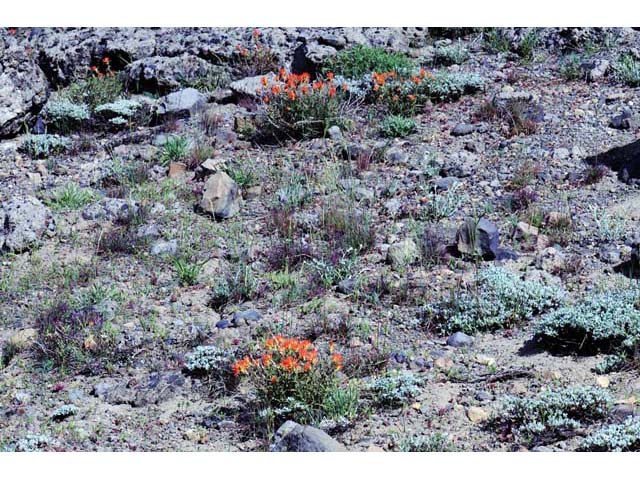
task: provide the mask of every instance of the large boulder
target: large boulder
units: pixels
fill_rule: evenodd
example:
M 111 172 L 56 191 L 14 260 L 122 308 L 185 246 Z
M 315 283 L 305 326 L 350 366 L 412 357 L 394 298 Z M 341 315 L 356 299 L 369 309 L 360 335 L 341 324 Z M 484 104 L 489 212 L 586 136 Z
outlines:
M 304 426 L 292 421 L 287 421 L 276 432 L 273 444 L 269 447 L 272 452 L 345 452 L 346 448 L 340 443 L 321 430 L 310 426 Z
M 207 102 L 207 96 L 203 94 L 194 88 L 188 88 L 168 94 L 160 99 L 156 111 L 157 116 L 186 117 L 190 116 L 194 113 L 205 106 Z
M 236 182 L 224 172 L 219 172 L 208 178 L 205 184 L 200 206 L 204 211 L 211 214 L 217 219 L 227 219 L 232 217 L 239 212 L 242 201 L 240 190 Z
M 14 49 L 8 49 L 0 58 L 0 138 L 15 136 L 24 125 L 31 125 L 35 120 L 39 111 L 46 102 L 49 94 L 46 77 L 34 59 L 25 52 Z
M 125 69 L 127 86 L 131 89 L 140 92 L 157 92 L 163 95 L 179 89 L 187 85 L 203 79 L 213 79 L 224 74 L 220 67 L 215 67 L 205 60 L 191 54 L 184 54 L 176 57 L 153 56 L 135 61 L 129 64 Z
M 50 210 L 35 197 L 19 196 L 11 199 L 0 205 L 0 251 L 21 252 L 29 249 L 42 237 L 46 234 L 52 234 L 55 230 L 55 225 Z

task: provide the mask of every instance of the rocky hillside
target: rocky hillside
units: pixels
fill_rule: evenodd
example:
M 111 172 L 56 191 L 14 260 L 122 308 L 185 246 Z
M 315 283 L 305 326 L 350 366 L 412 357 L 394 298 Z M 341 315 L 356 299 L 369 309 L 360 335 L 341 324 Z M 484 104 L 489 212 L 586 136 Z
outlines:
M 509 451 L 640 450 L 640 190 L 640 32 L 622 28 L 238 28 L 232 29 L 0 28 L 0 451 L 185 451 Z

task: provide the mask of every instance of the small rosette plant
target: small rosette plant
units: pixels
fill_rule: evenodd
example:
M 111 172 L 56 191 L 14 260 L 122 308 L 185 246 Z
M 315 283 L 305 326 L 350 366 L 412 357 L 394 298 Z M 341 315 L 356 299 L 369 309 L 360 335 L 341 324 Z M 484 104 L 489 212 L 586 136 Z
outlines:
M 268 138 L 297 140 L 315 138 L 324 136 L 330 127 L 341 124 L 342 111 L 345 104 L 344 95 L 348 89 L 346 83 L 337 86 L 332 72 L 327 73 L 325 78 L 312 81 L 309 73 L 296 74 L 290 73 L 281 68 L 278 74 L 271 78 L 264 76 L 261 80 L 261 88 L 257 91 L 265 105 L 265 109 L 260 128 L 262 135 Z
M 322 355 L 310 341 L 283 337 L 278 335 L 266 340 L 263 345 L 259 357 L 246 356 L 234 363 L 233 372 L 235 376 L 248 378 L 254 386 L 260 409 L 259 414 L 268 424 L 290 419 L 307 423 L 321 419 L 328 396 L 336 389 L 338 381 L 337 373 L 342 367 L 343 357 L 330 346 L 328 355 Z

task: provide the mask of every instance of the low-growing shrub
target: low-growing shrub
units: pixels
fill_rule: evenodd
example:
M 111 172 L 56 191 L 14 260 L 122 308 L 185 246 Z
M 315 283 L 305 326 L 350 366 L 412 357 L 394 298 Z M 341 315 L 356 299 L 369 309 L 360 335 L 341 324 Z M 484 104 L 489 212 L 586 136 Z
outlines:
M 458 450 L 455 446 L 446 436 L 439 432 L 427 435 L 407 435 L 401 436 L 397 434 L 394 438 L 394 444 L 396 445 L 396 449 L 401 452 L 453 452 Z
M 585 354 L 603 352 L 627 356 L 629 361 L 637 358 L 640 347 L 640 291 L 636 289 L 628 289 L 589 295 L 578 303 L 566 306 L 543 316 L 534 326 L 534 335 L 537 340 L 548 347 L 566 349 Z M 610 368 L 618 366 L 620 359 L 615 359 Z
M 421 392 L 420 388 L 421 382 L 419 378 L 411 371 L 399 370 L 392 370 L 387 372 L 382 376 L 375 379 L 369 383 L 369 388 L 373 395 L 375 402 L 382 406 L 396 407 L 408 404 L 411 401 Z
M 253 272 L 250 265 L 241 262 L 232 266 L 228 273 L 223 277 L 219 278 L 215 285 L 213 286 L 211 298 L 209 303 L 212 308 L 221 309 L 231 303 L 235 303 L 252 299 L 258 291 L 258 281 Z
M 383 137 L 395 138 L 399 137 L 403 137 L 408 135 L 416 130 L 416 123 L 413 119 L 396 115 L 391 115 L 384 119 L 380 127 L 380 131 Z
M 330 71 L 347 78 L 359 78 L 372 72 L 386 72 L 390 71 L 407 72 L 411 70 L 413 66 L 413 61 L 407 56 L 401 53 L 388 51 L 383 48 L 377 47 L 369 47 L 360 45 L 340 51 L 333 59 L 328 62 L 324 72 Z
M 83 123 L 90 119 L 90 112 L 88 107 L 84 104 L 77 104 L 65 99 L 50 100 L 47 104 L 42 113 L 46 123 L 53 131 L 57 131 L 63 133 L 69 133 L 79 128 Z
M 562 389 L 545 391 L 535 398 L 522 398 L 509 396 L 504 399 L 491 423 L 494 428 L 512 433 L 518 441 L 531 445 L 547 443 L 569 436 L 578 429 L 595 421 L 606 417 L 612 407 L 612 399 L 607 391 L 599 388 L 582 386 Z
M 119 128 L 120 127 L 130 126 L 135 117 L 142 107 L 142 104 L 137 101 L 128 99 L 120 99 L 113 102 L 97 105 L 94 112 L 107 124 L 110 126 Z
M 71 143 L 70 139 L 58 135 L 46 134 L 29 134 L 24 140 L 20 148 L 24 152 L 33 158 L 46 158 L 52 155 L 60 154 L 68 151 L 71 147 Z
M 203 378 L 212 393 L 218 393 L 227 391 L 235 385 L 236 379 L 232 371 L 232 365 L 235 360 L 235 354 L 232 350 L 220 348 L 215 346 L 208 345 L 206 346 L 198 346 L 191 352 L 185 356 L 184 369 L 188 374 L 196 377 Z
M 582 440 L 578 447 L 578 451 L 606 452 L 640 452 L 640 417 L 630 417 L 620 424 L 614 424 L 603 427 Z
M 461 292 L 452 292 L 449 298 L 427 305 L 425 313 L 430 323 L 434 323 L 442 333 L 451 333 L 458 330 L 471 335 L 476 332 L 510 327 L 528 320 L 535 316 L 562 305 L 565 297 L 564 291 L 556 287 L 546 286 L 534 281 L 523 281 L 518 275 L 500 267 L 490 267 L 478 272 L 475 287 Z
M 456 64 L 457 65 L 464 63 L 469 57 L 469 53 L 459 42 L 454 44 L 435 48 L 433 60 L 434 65 L 440 65 L 447 66 Z
M 266 340 L 256 356 L 245 356 L 233 365 L 233 375 L 246 377 L 254 387 L 258 405 L 258 417 L 269 426 L 276 425 L 287 418 L 304 423 L 318 422 L 324 417 L 326 405 L 331 405 L 330 399 L 338 385 L 337 373 L 342 367 L 342 355 L 330 349 L 327 354 L 322 354 L 310 341 L 287 337 L 275 336 Z
M 581 69 L 582 59 L 578 54 L 570 54 L 562 58 L 560 62 L 559 71 L 560 75 L 567 81 L 572 81 L 581 79 L 585 79 L 585 72 Z
M 81 307 L 72 307 L 68 302 L 61 302 L 53 305 L 36 319 L 36 329 L 38 337 L 35 347 L 38 354 L 44 362 L 52 367 L 58 367 L 65 370 L 83 367 L 97 357 L 106 356 L 114 353 L 114 344 L 116 331 L 112 324 L 104 319 L 102 313 L 95 306 Z

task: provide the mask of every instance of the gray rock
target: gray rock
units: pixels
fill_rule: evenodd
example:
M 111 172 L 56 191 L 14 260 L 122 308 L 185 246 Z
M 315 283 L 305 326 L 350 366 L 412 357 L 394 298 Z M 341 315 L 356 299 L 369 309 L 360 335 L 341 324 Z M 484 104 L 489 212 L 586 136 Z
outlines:
M 447 338 L 447 345 L 457 348 L 468 347 L 472 346 L 474 342 L 474 338 L 462 332 L 456 332 Z
M 0 205 L 0 251 L 22 252 L 30 248 L 46 234 L 53 234 L 55 230 L 55 224 L 49 208 L 45 206 L 37 198 L 28 196 L 16 196 Z
M 480 256 L 487 260 L 493 260 L 499 255 L 499 232 L 497 226 L 493 223 L 485 219 L 476 220 L 469 217 L 459 229 L 456 235 L 458 252 L 463 254 Z
M 200 206 L 204 211 L 209 213 L 218 219 L 227 219 L 232 217 L 238 213 L 242 203 L 242 199 L 239 188 L 235 181 L 224 172 L 219 172 L 208 178 L 205 184 Z
M 612 117 L 609 124 L 611 128 L 623 130 L 635 129 L 640 126 L 640 115 L 634 115 L 631 109 L 625 108 L 621 113 Z
M 250 309 L 244 311 L 234 312 L 232 319 L 232 323 L 234 326 L 238 326 L 244 323 L 251 323 L 256 322 L 261 319 L 262 316 L 260 312 L 254 309 Z
M 475 125 L 464 123 L 460 123 L 455 126 L 451 132 L 451 135 L 456 137 L 468 135 L 473 133 L 478 129 Z
M 168 94 L 160 99 L 155 113 L 159 116 L 165 116 L 169 115 L 179 117 L 188 117 L 203 107 L 207 102 L 207 96 L 200 92 L 194 88 L 188 88 Z
M 411 239 L 407 239 L 400 242 L 395 243 L 390 246 L 387 253 L 387 260 L 394 269 L 401 269 L 413 263 L 419 257 L 419 251 L 415 242 Z
M 292 421 L 287 421 L 277 430 L 274 440 L 270 447 L 270 451 L 275 452 L 343 452 L 347 449 L 341 444 L 321 430 L 310 426 L 304 426 Z
M 260 75 L 251 77 L 247 77 L 233 82 L 228 86 L 235 94 L 241 97 L 260 98 L 264 87 L 262 83 L 262 78 L 265 77 L 271 82 L 275 78 L 275 74 L 269 74 L 265 75 Z
M 25 124 L 29 126 L 33 125 L 42 106 L 46 103 L 49 93 L 46 78 L 35 59 L 26 55 L 23 49 L 10 49 L 0 54 L 0 138 L 15 136 Z
M 178 249 L 178 244 L 176 239 L 168 241 L 158 240 L 151 246 L 150 253 L 155 256 L 166 255 L 175 255 Z
M 114 198 L 105 198 L 97 202 L 90 205 L 83 210 L 82 217 L 86 220 L 100 220 L 115 221 L 129 218 L 137 213 L 139 209 L 139 205 L 135 202 L 124 199 Z
M 327 132 L 330 138 L 333 140 L 339 141 L 343 139 L 342 133 L 339 127 L 334 125 L 334 126 L 330 127 Z
M 584 62 L 579 66 L 582 71 L 584 76 L 588 81 L 594 81 L 604 77 L 610 65 L 608 60 L 604 59 L 595 59 L 590 61 Z
M 189 54 L 184 54 L 176 57 L 155 56 L 144 58 L 130 63 L 125 67 L 126 82 L 129 89 L 139 92 L 157 92 L 163 95 L 180 89 L 188 82 L 214 75 L 222 75 L 221 71 L 202 58 Z

